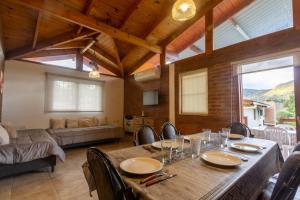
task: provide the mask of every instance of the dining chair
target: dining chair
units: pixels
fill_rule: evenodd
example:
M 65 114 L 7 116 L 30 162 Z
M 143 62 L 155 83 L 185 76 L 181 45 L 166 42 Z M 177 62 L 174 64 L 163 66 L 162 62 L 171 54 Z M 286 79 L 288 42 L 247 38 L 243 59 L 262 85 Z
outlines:
M 282 148 L 283 145 L 291 145 L 291 141 L 289 136 L 288 131 L 282 128 L 274 127 L 266 127 L 264 131 L 265 137 L 265 139 L 270 140 L 277 142 L 280 148 Z
M 175 139 L 179 132 L 178 132 L 176 128 L 173 124 L 169 122 L 165 122 L 162 127 L 161 130 L 161 137 L 164 139 Z
M 242 135 L 246 137 L 247 137 L 248 134 L 248 128 L 249 129 L 250 133 L 250 137 L 251 136 L 251 132 L 249 128 L 246 127 L 247 126 L 239 122 L 234 122 L 230 124 L 229 128 L 231 129 L 231 133 Z
M 296 193 L 299 185 L 300 183 L 300 152 L 296 151 L 288 157 L 288 158 L 285 162 L 281 171 L 276 181 L 273 179 L 268 182 L 266 187 L 262 192 L 258 199 L 261 200 L 290 200 L 294 199 Z
M 150 126 L 146 125 L 142 125 L 136 132 L 134 138 L 134 145 L 136 146 L 146 144 L 151 144 L 156 141 L 157 137 L 157 135 L 154 130 Z
M 294 146 L 293 151 L 293 152 L 298 151 L 300 151 L 300 142 L 299 142 Z
M 90 172 L 93 177 L 99 200 L 127 200 L 136 199 L 131 189 L 126 186 L 118 172 L 114 167 L 111 162 L 108 158 L 106 154 L 97 149 L 92 147 L 93 148 L 88 148 L 87 153 L 87 160 Z

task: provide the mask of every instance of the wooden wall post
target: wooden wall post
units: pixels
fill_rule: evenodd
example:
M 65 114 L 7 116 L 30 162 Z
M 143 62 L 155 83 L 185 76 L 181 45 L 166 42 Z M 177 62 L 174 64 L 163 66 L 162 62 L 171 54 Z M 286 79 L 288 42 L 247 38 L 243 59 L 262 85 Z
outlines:
M 76 54 L 76 70 L 81 71 L 83 71 L 83 56 L 80 51 L 79 49 Z
M 300 0 L 293 0 L 293 18 L 294 28 L 296 29 L 300 29 Z
M 205 15 L 205 50 L 206 54 L 211 54 L 213 51 L 213 27 L 214 29 L 213 20 L 213 9 L 210 9 Z
M 166 47 L 164 47 L 166 46 L 162 47 L 162 53 L 160 55 L 160 65 L 162 69 L 165 65 L 166 61 Z

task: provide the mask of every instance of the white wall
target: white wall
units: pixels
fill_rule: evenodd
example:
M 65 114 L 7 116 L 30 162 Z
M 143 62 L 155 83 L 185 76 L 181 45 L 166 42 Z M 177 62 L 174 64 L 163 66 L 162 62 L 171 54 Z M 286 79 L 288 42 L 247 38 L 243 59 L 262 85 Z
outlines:
M 44 113 L 45 91 L 45 73 L 48 72 L 52 73 L 84 78 L 88 78 L 88 73 L 65 69 L 52 66 L 20 61 L 6 61 L 5 64 L 3 100 L 2 122 L 9 122 L 16 127 L 35 128 L 49 128 L 49 118 L 78 118 L 86 116 L 96 116 L 100 118 L 106 118 L 108 122 L 122 126 L 123 118 L 124 96 L 124 82 L 122 79 L 106 76 L 101 76 L 101 80 L 105 81 L 104 93 L 105 97 L 104 104 L 104 111 L 92 113 L 90 112 L 85 113 L 83 112 L 59 113 Z

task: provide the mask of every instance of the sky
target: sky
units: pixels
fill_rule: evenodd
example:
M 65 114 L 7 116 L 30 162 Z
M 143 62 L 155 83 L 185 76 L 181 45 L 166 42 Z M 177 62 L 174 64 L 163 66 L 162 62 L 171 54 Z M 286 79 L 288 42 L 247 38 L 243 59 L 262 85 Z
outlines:
M 294 76 L 293 69 L 292 67 L 289 68 L 279 69 L 253 73 L 243 75 L 243 88 L 246 89 L 270 89 L 282 83 L 285 83 L 294 80 Z

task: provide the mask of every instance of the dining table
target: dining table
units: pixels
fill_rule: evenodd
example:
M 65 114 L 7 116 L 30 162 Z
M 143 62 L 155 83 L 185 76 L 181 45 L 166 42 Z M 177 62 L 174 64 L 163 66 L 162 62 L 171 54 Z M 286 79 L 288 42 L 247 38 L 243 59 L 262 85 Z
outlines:
M 194 160 L 187 152 L 186 156 L 182 156 L 163 166 L 162 170 L 172 174 L 176 174 L 177 176 L 156 184 L 147 187 L 139 182 L 143 177 L 125 173 L 120 168 L 120 163 L 127 159 L 138 157 L 148 157 L 160 160 L 162 150 L 158 149 L 151 151 L 143 145 L 108 152 L 108 155 L 113 164 L 119 171 L 124 181 L 134 192 L 140 199 L 153 200 L 186 200 L 219 199 L 256 199 L 264 188 L 267 181 L 271 176 L 279 172 L 283 163 L 283 159 L 278 144 L 272 141 L 254 138 L 246 138 L 248 139 L 230 141 L 231 143 L 236 142 L 246 142 L 264 147 L 258 153 L 249 153 L 234 151 L 229 148 L 225 151 L 233 154 L 246 156 L 248 160 L 242 162 L 238 167 L 223 167 L 209 164 L 200 158 Z M 201 148 L 201 153 L 211 150 L 209 149 Z M 189 143 L 185 143 L 185 149 L 188 149 Z

